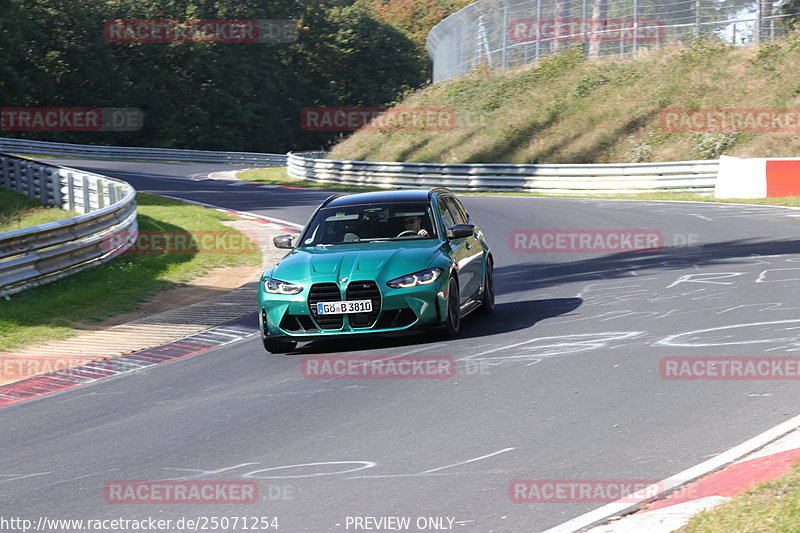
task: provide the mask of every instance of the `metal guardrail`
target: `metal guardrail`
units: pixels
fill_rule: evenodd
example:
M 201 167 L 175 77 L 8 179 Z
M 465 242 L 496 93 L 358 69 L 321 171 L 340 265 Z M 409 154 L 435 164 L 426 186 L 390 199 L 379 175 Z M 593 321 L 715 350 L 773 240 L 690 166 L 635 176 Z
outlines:
M 128 249 L 136 239 L 138 232 L 136 215 L 135 190 L 127 182 L 92 173 L 41 163 L 0 153 L 0 188 L 22 193 L 45 204 L 82 213 L 76 217 L 26 228 L 0 233 L 0 296 L 5 296 L 58 279 L 108 261 Z
M 293 178 L 340 184 L 386 187 L 426 187 L 445 186 L 454 190 L 473 191 L 519 191 L 557 194 L 640 193 L 652 191 L 692 192 L 713 192 L 719 167 L 718 160 L 655 163 L 563 165 L 497 164 L 451 164 L 348 161 L 321 159 L 322 153 L 299 154 L 289 153 L 288 158 L 288 172 Z
M 269 154 L 242 152 L 226 152 L 134 147 L 125 147 L 103 146 L 72 144 L 9 138 L 0 138 L 0 152 L 18 154 L 28 154 L 71 157 L 91 159 L 106 159 L 160 161 L 200 162 L 228 164 L 250 164 L 262 166 L 286 166 L 286 155 L 280 154 Z

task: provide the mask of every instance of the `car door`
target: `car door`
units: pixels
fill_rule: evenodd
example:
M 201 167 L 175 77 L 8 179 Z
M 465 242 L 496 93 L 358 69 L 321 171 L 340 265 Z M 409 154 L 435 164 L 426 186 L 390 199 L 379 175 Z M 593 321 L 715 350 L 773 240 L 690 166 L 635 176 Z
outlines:
M 468 237 L 450 240 L 458 255 L 457 260 L 462 304 L 477 297 L 482 282 L 481 269 L 482 250 L 475 236 L 472 235 Z M 440 202 L 444 207 L 449 215 L 448 219 L 452 221 L 451 225 L 446 222 L 446 227 L 454 224 L 469 224 L 468 216 L 463 208 L 453 196 L 444 196 Z

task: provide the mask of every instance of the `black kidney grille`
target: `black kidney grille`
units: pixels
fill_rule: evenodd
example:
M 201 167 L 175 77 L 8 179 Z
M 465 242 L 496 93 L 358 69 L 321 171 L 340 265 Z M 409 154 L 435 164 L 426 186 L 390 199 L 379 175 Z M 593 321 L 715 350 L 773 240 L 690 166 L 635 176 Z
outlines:
M 372 281 L 356 281 L 349 284 L 346 291 L 346 301 L 363 300 L 372 300 L 372 312 L 367 313 L 348 314 L 350 325 L 354 327 L 369 327 L 373 325 L 379 316 L 381 307 L 381 295 L 376 283 Z
M 317 302 L 330 302 L 341 301 L 341 294 L 338 286 L 333 283 L 321 283 L 319 284 L 314 284 L 311 288 L 308 299 L 309 310 L 313 318 L 322 329 L 340 329 L 343 325 L 343 315 L 319 315 L 317 312 Z

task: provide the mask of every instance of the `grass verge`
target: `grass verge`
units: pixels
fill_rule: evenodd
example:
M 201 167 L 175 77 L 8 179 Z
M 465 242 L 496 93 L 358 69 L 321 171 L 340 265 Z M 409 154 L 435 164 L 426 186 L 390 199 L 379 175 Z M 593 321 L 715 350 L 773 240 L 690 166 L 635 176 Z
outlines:
M 288 175 L 286 167 L 270 167 L 272 168 L 252 169 L 237 173 L 237 178 L 243 180 L 255 182 L 263 184 L 284 186 L 331 191 L 369 191 L 386 190 L 378 187 L 365 187 L 345 185 L 330 184 L 307 180 L 297 180 L 292 178 Z
M 750 490 L 708 511 L 703 512 L 693 517 L 687 525 L 679 530 L 680 533 L 711 533 L 726 532 L 749 533 L 794 533 L 800 530 L 800 462 L 794 464 L 790 473 L 775 480 L 757 485 Z
M 43 206 L 38 201 L 30 199 L 18 192 L 0 190 L 0 232 L 11 231 L 45 223 L 57 221 L 79 215 L 76 213 L 54 207 Z
M 178 286 L 217 267 L 243 265 L 260 265 L 261 252 L 246 244 L 249 238 L 245 236 L 239 249 L 247 253 L 224 253 L 222 248 L 203 246 L 201 250 L 188 253 L 126 253 L 105 264 L 43 286 L 27 290 L 0 302 L 0 350 L 42 341 L 65 338 L 78 333 L 81 329 L 115 315 L 134 310 L 155 293 Z M 214 236 L 240 233 L 220 223 L 235 218 L 220 212 L 149 194 L 137 194 L 139 232 L 145 235 L 196 235 L 200 232 L 212 232 Z

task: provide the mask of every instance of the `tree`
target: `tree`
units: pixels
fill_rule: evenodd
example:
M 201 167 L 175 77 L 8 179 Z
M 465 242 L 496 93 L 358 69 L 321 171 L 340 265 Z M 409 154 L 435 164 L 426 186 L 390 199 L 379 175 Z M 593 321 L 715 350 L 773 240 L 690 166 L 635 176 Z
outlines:
M 67 142 L 246 151 L 280 152 L 317 146 L 330 140 L 330 136 L 306 132 L 300 126 L 300 108 L 318 106 L 384 106 L 396 100 L 402 93 L 425 82 L 428 68 L 411 41 L 398 30 L 377 20 L 352 0 L 161 0 L 154 3 L 131 0 L 0 0 L 0 105 L 7 107 L 133 107 L 144 111 L 144 128 L 133 132 L 25 132 L 12 135 Z M 216 43 L 123 43 L 107 41 L 103 35 L 103 22 L 118 19 L 292 19 L 299 22 L 298 41 L 290 44 Z

